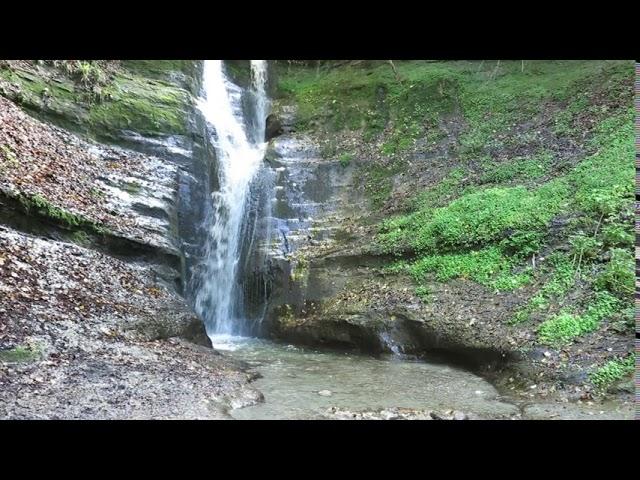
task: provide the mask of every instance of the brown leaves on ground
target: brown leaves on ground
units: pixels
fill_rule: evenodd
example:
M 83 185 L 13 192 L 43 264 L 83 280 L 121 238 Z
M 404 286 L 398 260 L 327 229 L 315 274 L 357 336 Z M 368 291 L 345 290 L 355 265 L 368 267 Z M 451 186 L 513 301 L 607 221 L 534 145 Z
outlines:
M 155 185 L 170 184 L 176 175 L 173 166 L 163 164 L 157 158 L 118 148 L 112 148 L 90 143 L 62 129 L 49 125 L 29 116 L 11 101 L 0 96 L 0 193 L 13 196 L 20 194 L 26 197 L 40 196 L 53 206 L 107 228 L 120 235 L 146 243 L 152 238 L 154 243 L 163 244 L 162 235 L 153 219 L 141 219 L 141 214 L 132 208 L 132 195 L 126 192 L 126 186 L 131 184 L 132 179 L 141 179 L 139 183 L 144 183 L 147 179 Z
M 32 118 L 7 99 L 0 97 L 0 166 L 2 173 L 0 180 L 0 187 L 29 196 L 39 194 L 53 205 L 98 223 L 114 226 L 123 223 L 127 223 L 127 219 L 119 218 L 108 212 L 105 207 L 106 201 L 95 181 L 106 166 L 72 135 L 60 129 L 46 125 Z
M 139 269 L 109 256 L 68 244 L 53 242 L 20 234 L 0 226 L 0 260 L 2 264 L 0 271 L 0 319 L 10 325 L 36 315 L 40 321 L 48 321 L 75 319 L 82 321 L 107 315 L 114 319 L 127 319 L 133 317 L 152 316 L 159 307 L 158 299 L 168 299 L 172 294 L 154 282 L 148 270 Z M 11 328 L 5 332 L 0 332 L 0 345 L 11 334 L 20 336 L 18 330 Z

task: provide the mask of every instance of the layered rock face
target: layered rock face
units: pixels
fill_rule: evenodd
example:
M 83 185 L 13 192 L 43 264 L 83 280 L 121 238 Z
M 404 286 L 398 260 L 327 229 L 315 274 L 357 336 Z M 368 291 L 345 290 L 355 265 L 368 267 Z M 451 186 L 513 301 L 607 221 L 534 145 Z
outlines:
M 259 394 L 247 386 L 251 377 L 212 351 L 202 323 L 183 296 L 191 254 L 197 251 L 198 222 L 205 188 L 215 188 L 213 161 L 203 126 L 194 109 L 193 94 L 197 92 L 198 62 L 179 68 L 171 62 L 140 62 L 136 64 L 113 66 L 112 78 L 103 85 L 116 99 L 84 100 L 85 88 L 51 66 L 41 66 L 28 62 L 13 63 L 0 77 L 5 98 L 0 97 L 0 289 L 0 418 L 224 418 L 230 406 L 259 401 Z M 43 100 L 36 92 L 38 83 L 55 95 Z M 165 95 L 162 102 L 153 95 Z
M 368 243 L 371 228 L 360 223 L 373 214 L 368 199 L 359 186 L 355 165 L 343 165 L 339 159 L 325 159 L 320 156 L 320 145 L 310 136 L 291 132 L 272 139 L 266 162 L 277 172 L 275 205 L 272 214 L 277 217 L 278 233 L 269 249 L 275 272 L 267 330 L 275 337 L 302 343 L 361 349 L 366 352 L 390 352 L 419 355 L 445 353 L 458 355 L 462 361 L 467 353 L 476 361 L 497 361 L 510 351 L 516 340 L 501 329 L 498 322 L 473 321 L 487 312 L 495 319 L 506 315 L 513 300 L 504 301 L 479 287 L 465 282 L 456 282 L 442 287 L 435 293 L 452 308 L 445 311 L 420 301 L 409 278 L 385 275 L 381 268 L 390 262 L 390 257 L 372 252 Z M 291 123 L 291 118 L 285 112 L 284 123 Z M 487 307 L 486 303 L 495 303 L 494 307 Z

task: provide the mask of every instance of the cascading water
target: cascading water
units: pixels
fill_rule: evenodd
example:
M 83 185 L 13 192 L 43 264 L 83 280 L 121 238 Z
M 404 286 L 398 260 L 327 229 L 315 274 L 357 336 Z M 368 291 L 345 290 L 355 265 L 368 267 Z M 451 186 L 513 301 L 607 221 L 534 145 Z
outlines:
M 237 286 L 238 266 L 240 261 L 243 226 L 246 206 L 251 184 L 261 165 L 265 150 L 265 122 L 268 105 L 265 86 L 267 62 L 262 60 L 251 60 L 251 73 L 252 83 L 249 92 L 254 114 L 249 122 L 245 120 L 242 107 L 243 90 L 228 79 L 225 73 L 223 62 L 219 60 L 209 60 L 204 62 L 203 81 L 203 97 L 199 102 L 199 108 L 212 128 L 212 138 L 218 162 L 219 190 L 211 194 L 211 203 L 205 222 L 206 237 L 204 248 L 204 257 L 199 276 L 199 283 L 195 298 L 195 310 L 204 319 L 208 335 L 212 337 L 242 334 L 242 301 Z

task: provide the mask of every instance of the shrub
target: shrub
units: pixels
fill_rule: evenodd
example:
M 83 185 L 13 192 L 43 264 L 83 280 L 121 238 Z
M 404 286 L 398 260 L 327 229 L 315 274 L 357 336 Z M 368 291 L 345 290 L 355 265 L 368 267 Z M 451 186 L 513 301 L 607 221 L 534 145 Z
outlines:
M 635 273 L 634 270 L 635 260 L 632 252 L 622 249 L 616 248 L 611 250 L 611 258 L 603 271 L 596 278 L 594 285 L 597 289 L 603 290 L 607 290 L 619 296 L 627 296 L 634 292 Z
M 590 380 L 599 390 L 605 390 L 615 382 L 631 374 L 635 371 L 635 355 L 632 354 L 623 359 L 615 359 L 608 362 L 604 365 L 588 375 Z

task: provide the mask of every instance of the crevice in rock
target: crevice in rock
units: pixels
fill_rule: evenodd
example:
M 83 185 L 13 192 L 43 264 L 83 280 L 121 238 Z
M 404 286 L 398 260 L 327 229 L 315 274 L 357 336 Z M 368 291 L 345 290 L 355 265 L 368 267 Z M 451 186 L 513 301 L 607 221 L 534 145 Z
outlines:
M 18 199 L 10 197 L 0 191 L 0 223 L 27 234 L 50 239 L 78 244 L 83 247 L 93 249 L 110 256 L 126 261 L 139 261 L 166 268 L 157 270 L 165 281 L 169 283 L 179 292 L 182 288 L 182 281 L 178 273 L 181 267 L 181 258 L 178 252 L 144 244 L 131 239 L 104 232 L 97 232 L 94 225 L 84 225 L 72 226 L 58 220 L 42 214 L 36 210 L 29 211 Z M 168 271 L 174 271 L 176 275 L 168 275 Z

